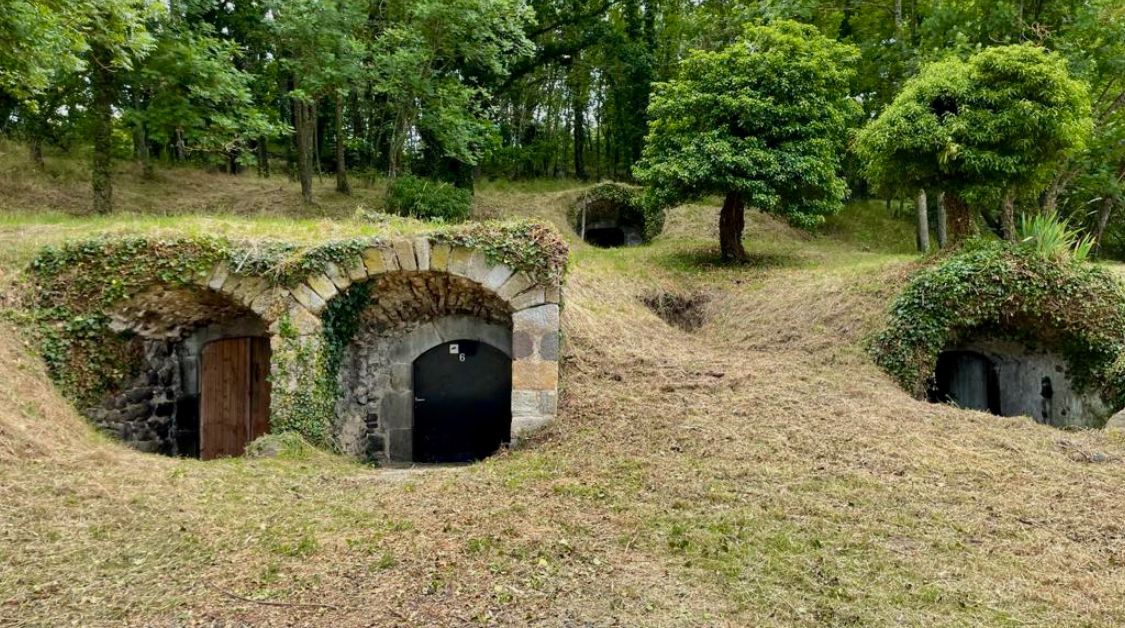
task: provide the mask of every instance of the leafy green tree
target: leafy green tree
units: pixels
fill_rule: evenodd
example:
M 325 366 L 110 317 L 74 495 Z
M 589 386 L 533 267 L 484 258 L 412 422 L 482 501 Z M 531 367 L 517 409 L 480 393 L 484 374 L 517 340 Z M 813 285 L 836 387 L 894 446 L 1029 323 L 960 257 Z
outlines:
M 960 241 L 971 233 L 981 208 L 1001 204 L 1001 222 L 1005 238 L 1016 238 L 1014 203 L 1019 194 L 1037 194 L 1045 187 L 1061 160 L 1083 148 L 1091 126 L 1089 99 L 1085 85 L 1070 76 L 1065 58 L 1030 44 L 989 48 L 964 61 L 955 58 L 929 64 L 916 76 L 910 79 L 889 107 L 859 133 L 855 147 L 865 165 L 865 174 L 876 187 L 905 186 L 910 189 L 943 189 L 952 242 Z
M 217 38 L 210 24 L 184 16 L 173 14 L 149 27 L 157 42 L 144 61 L 124 78 L 129 96 L 125 100 L 125 119 L 134 129 L 135 152 L 147 176 L 151 176 L 148 143 L 174 146 L 178 154 L 195 152 L 221 155 L 228 160 L 232 174 L 237 172 L 237 160 L 250 141 L 277 134 L 281 129 L 254 102 L 250 86 L 253 77 L 238 68 L 241 52 L 238 43 Z
M 316 106 L 320 99 L 330 97 L 338 101 L 346 96 L 351 85 L 363 70 L 366 51 L 360 36 L 360 30 L 367 18 L 366 5 L 358 0 L 272 0 L 267 19 L 281 68 L 291 78 L 293 87 L 291 91 L 297 147 L 298 173 L 304 201 L 312 204 L 312 176 L 317 120 Z M 342 108 L 337 107 L 337 119 L 343 116 Z M 339 186 L 347 190 L 346 176 Z M 344 167 L 341 159 L 338 168 Z
M 835 42 L 819 34 L 815 28 L 787 20 L 747 27 L 743 36 L 721 52 L 694 51 L 683 60 L 677 79 L 655 85 L 648 111 L 651 121 L 643 156 L 635 171 L 637 178 L 649 186 L 649 203 L 664 206 L 714 193 L 726 195 L 720 215 L 720 244 L 723 259 L 745 262 L 747 256 L 741 241 L 747 204 L 803 227 L 813 227 L 840 208 L 848 190 L 838 173 L 849 121 L 858 109 L 847 92 L 857 54 L 856 48 Z
M 389 148 L 389 174 L 393 177 L 403 171 L 407 139 L 416 133 L 422 140 L 422 150 L 431 154 L 430 177 L 451 179 L 463 186 L 466 172 L 471 186 L 471 170 L 493 141 L 494 129 L 488 114 L 490 87 L 506 76 L 513 62 L 532 51 L 524 32 L 532 14 L 523 0 L 399 0 L 386 3 L 386 24 L 372 43 L 372 93 L 385 101 L 392 114 Z
M 86 22 L 88 49 L 84 56 L 84 66 L 91 92 L 90 107 L 93 140 L 92 175 L 93 208 L 96 213 L 104 214 L 112 212 L 112 153 L 113 109 L 118 100 L 121 76 L 147 55 L 155 43 L 147 27 L 162 11 L 163 5 L 151 3 L 146 0 L 93 0 L 85 17 Z
M 0 90 L 20 100 L 26 101 L 47 89 L 59 74 L 74 72 L 82 67 L 81 54 L 88 48 L 83 29 L 90 3 L 85 1 L 73 2 L 66 0 L 0 0 Z

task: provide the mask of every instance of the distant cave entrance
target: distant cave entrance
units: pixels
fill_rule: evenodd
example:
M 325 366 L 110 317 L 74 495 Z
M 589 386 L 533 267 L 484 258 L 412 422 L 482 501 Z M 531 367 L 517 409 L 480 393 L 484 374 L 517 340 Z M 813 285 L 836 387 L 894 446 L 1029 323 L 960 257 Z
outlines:
M 643 244 L 645 231 L 645 215 L 636 201 L 636 193 L 628 187 L 612 183 L 603 183 L 584 193 L 570 209 L 568 216 L 574 230 L 584 241 L 594 246 L 605 248 L 628 246 L 637 246 Z
M 620 224 L 616 221 L 601 221 L 593 225 L 589 225 L 583 230 L 580 224 L 578 229 L 580 234 L 587 243 L 602 248 L 611 248 L 627 246 L 639 246 L 643 240 L 640 228 L 632 225 Z
M 997 415 L 1001 414 L 999 383 L 995 363 L 985 355 L 971 351 L 945 351 L 939 355 L 935 371 L 934 386 L 930 392 L 930 402 L 954 403 L 959 407 L 987 412 Z
M 616 227 L 605 227 L 601 228 L 587 229 L 585 233 L 585 241 L 592 245 L 604 248 L 620 247 L 626 244 L 626 235 L 624 229 Z
M 439 345 L 422 354 L 413 362 L 414 402 L 414 460 L 420 462 L 468 462 L 482 459 L 493 453 L 510 439 L 512 375 L 511 358 L 499 349 L 478 341 L 464 339 Z

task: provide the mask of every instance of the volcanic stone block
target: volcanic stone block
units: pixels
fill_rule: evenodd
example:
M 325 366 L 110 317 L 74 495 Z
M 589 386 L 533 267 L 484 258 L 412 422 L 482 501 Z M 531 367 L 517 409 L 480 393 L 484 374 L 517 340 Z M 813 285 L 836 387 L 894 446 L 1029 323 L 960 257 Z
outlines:
M 349 287 L 352 283 L 346 272 L 341 269 L 338 265 L 332 262 L 328 262 L 325 266 L 325 274 L 338 290 L 342 292 Z
M 441 243 L 432 245 L 430 253 L 430 269 L 436 271 L 447 271 L 452 248 L 449 244 Z
M 330 300 L 337 295 L 339 291 L 334 283 L 324 274 L 319 274 L 308 278 L 305 283 L 311 288 L 326 302 Z
M 346 265 L 345 271 L 349 279 L 353 282 L 361 281 L 367 278 L 367 271 L 364 258 L 362 256 L 354 258 L 350 263 Z
M 373 275 L 384 272 L 386 269 L 381 249 L 372 247 L 364 250 L 362 257 L 363 262 L 368 275 Z
M 522 310 L 544 304 L 546 301 L 545 288 L 541 287 L 534 287 L 509 300 L 514 310 Z
M 292 294 L 296 301 L 313 313 L 319 313 L 326 305 L 325 300 L 310 287 L 306 284 L 302 283 L 293 289 Z
M 398 262 L 398 266 L 401 270 L 408 271 L 414 271 L 418 270 L 414 248 L 411 242 L 407 240 L 396 240 L 393 245 Z
M 207 281 L 207 286 L 214 290 L 219 290 L 223 284 L 227 279 L 229 275 L 229 268 L 226 262 L 220 262 L 213 270 Z
M 400 391 L 396 392 L 388 392 L 383 398 L 380 413 L 384 426 L 388 429 L 408 429 L 412 427 L 413 421 L 413 391 Z
M 526 273 L 521 271 L 513 274 L 495 293 L 503 299 L 510 301 L 513 297 L 535 284 L 531 277 Z
M 413 240 L 417 270 L 422 271 L 426 271 L 430 270 L 431 247 L 428 238 L 420 237 Z
M 534 338 L 529 332 L 523 331 L 517 331 L 513 334 L 512 355 L 513 359 L 518 360 L 532 358 L 535 354 L 535 343 Z
M 557 334 L 560 327 L 559 310 L 558 304 L 546 304 L 537 307 L 529 308 L 518 311 L 512 315 L 513 329 L 519 331 L 527 331 L 537 335 Z
M 548 333 L 542 336 L 540 340 L 538 354 L 541 359 L 545 360 L 554 361 L 558 360 L 559 354 L 559 335 L 556 331 L 555 333 Z
M 491 267 L 481 283 L 488 289 L 495 292 L 513 275 L 513 269 L 504 264 L 498 264 Z
M 514 390 L 556 390 L 558 383 L 558 363 L 553 361 L 541 361 L 517 360 L 512 363 L 512 385 Z

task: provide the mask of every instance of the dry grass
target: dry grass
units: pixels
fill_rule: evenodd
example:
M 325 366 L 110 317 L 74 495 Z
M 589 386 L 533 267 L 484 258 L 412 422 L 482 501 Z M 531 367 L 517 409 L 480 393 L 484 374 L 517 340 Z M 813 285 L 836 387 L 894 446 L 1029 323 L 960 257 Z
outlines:
M 326 455 L 203 463 L 137 454 L 91 434 L 48 384 L 14 328 L 0 330 L 0 625 L 515 626 L 1114 626 L 1125 625 L 1125 526 L 1119 512 L 1124 499 L 1125 442 L 1101 432 L 1076 433 L 912 400 L 871 364 L 859 347 L 912 261 L 903 255 L 859 250 L 840 237 L 808 237 L 755 214 L 750 221 L 752 267 L 728 268 L 712 262 L 714 207 L 684 207 L 672 216 L 668 237 L 648 248 L 602 251 L 578 244 L 566 293 L 564 388 L 560 419 L 536 442 L 470 467 L 374 470 Z M 657 290 L 710 294 L 708 321 L 693 334 L 668 326 L 640 301 Z M 558 221 L 569 191 L 528 194 L 499 190 L 484 195 L 495 213 L 535 213 Z

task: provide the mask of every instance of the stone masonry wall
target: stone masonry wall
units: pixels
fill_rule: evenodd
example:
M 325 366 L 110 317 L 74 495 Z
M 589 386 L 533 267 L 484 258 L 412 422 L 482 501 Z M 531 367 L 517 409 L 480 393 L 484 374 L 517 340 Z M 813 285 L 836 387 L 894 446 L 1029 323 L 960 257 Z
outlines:
M 296 346 L 319 346 L 323 314 L 327 304 L 358 282 L 372 282 L 372 301 L 365 332 L 360 334 L 358 351 L 346 358 L 341 375 L 345 396 L 337 405 L 337 441 L 345 452 L 362 457 L 381 449 L 394 460 L 408 460 L 412 398 L 409 366 L 413 359 L 451 334 L 483 337 L 512 356 L 512 435 L 513 441 L 551 421 L 557 413 L 559 337 L 559 304 L 562 290 L 557 279 L 546 281 L 502 264 L 490 262 L 483 251 L 418 237 L 374 244 L 348 263 L 327 263 L 323 271 L 294 286 L 272 286 L 262 277 L 244 276 L 225 262 L 219 263 L 191 289 L 162 287 L 155 277 L 153 288 L 126 301 L 113 315 L 117 329 L 134 331 L 149 340 L 144 346 L 149 367 L 119 395 L 87 413 L 98 426 L 145 450 L 171 453 L 175 443 L 168 406 L 183 392 L 175 356 L 175 342 L 213 321 L 252 316 L 262 321 L 261 331 L 270 337 L 273 351 L 273 408 L 289 397 L 300 378 L 280 374 L 277 362 Z
M 120 439 L 140 451 L 172 455 L 176 454 L 173 427 L 175 407 L 181 390 L 181 381 L 177 343 L 168 341 L 142 341 L 143 358 L 141 372 L 117 394 L 107 399 L 99 406 L 87 409 L 84 414 L 101 430 Z

